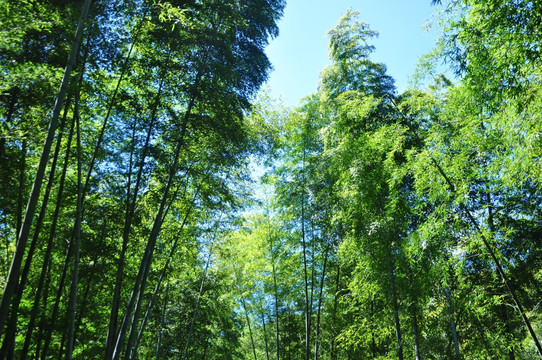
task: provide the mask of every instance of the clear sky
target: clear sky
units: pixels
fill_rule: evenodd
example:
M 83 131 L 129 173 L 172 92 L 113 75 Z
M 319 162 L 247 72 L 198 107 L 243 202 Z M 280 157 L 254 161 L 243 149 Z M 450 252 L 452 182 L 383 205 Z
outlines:
M 297 105 L 299 100 L 317 90 L 320 72 L 328 63 L 328 44 L 327 31 L 333 28 L 349 8 L 360 11 L 360 20 L 370 24 L 371 28 L 379 32 L 379 38 L 374 40 L 375 50 L 372 57 L 373 61 L 383 63 L 387 66 L 388 72 L 395 80 L 399 93 L 408 87 L 408 79 L 413 73 L 419 57 L 429 52 L 435 43 L 436 31 L 426 31 L 426 25 L 432 21 L 436 8 L 430 5 L 432 0 L 288 0 L 284 15 L 279 23 L 280 35 L 270 43 L 267 53 L 274 67 L 267 84 L 273 97 L 282 97 L 286 105 Z

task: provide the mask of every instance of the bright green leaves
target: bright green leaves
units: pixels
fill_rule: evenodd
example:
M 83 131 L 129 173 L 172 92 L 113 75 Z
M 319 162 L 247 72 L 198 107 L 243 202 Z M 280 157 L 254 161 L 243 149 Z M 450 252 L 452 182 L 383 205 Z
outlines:
M 187 22 L 187 18 L 186 13 L 189 9 L 177 7 L 166 1 L 167 2 L 157 3 L 156 6 L 160 8 L 158 18 L 162 22 L 168 22 L 172 23 L 172 30 L 177 26 L 183 26 L 181 27 L 191 26 Z
M 322 219 L 321 231 L 338 231 L 342 234 L 339 255 L 350 297 L 342 303 L 346 318 L 355 320 L 344 325 L 338 340 L 343 348 L 360 357 L 377 357 L 391 351 L 389 335 L 402 332 L 410 348 L 397 347 L 396 354 L 413 354 L 412 343 L 424 356 L 473 357 L 482 342 L 499 352 L 511 349 L 519 353 L 517 340 L 519 329 L 503 307 L 506 292 L 499 284 L 498 274 L 492 270 L 496 259 L 505 265 L 505 272 L 518 278 L 522 266 L 538 256 L 525 249 L 523 237 L 529 238 L 538 231 L 526 204 L 519 198 L 539 199 L 531 192 L 539 185 L 540 177 L 531 170 L 540 167 L 539 119 L 536 113 L 537 71 L 524 79 L 529 91 L 516 98 L 515 84 L 522 84 L 520 72 L 506 66 L 521 57 L 521 40 L 502 31 L 490 34 L 490 11 L 482 4 L 475 4 L 448 34 L 458 43 L 459 65 L 470 69 L 456 87 L 443 76 L 437 77 L 427 92 L 413 90 L 395 97 L 392 79 L 385 74 L 385 67 L 369 60 L 373 48 L 368 41 L 377 34 L 358 21 L 356 13 L 349 12 L 330 33 L 331 64 L 322 74 L 321 92 L 307 99 L 304 104 L 293 112 L 286 127 L 284 167 L 280 167 L 277 198 L 292 217 L 304 210 L 312 219 Z M 320 199 L 333 209 L 330 217 L 318 215 Z M 500 251 L 494 258 L 487 257 L 488 242 Z M 481 329 L 489 329 L 470 340 L 467 329 Z M 468 317 L 455 321 L 455 315 L 461 311 Z M 476 295 L 469 301 L 461 301 L 470 292 Z M 527 282 L 519 281 L 518 287 L 528 289 Z M 378 324 L 379 333 L 375 334 L 370 324 Z M 456 37 L 452 32 L 465 27 Z M 446 347 L 454 341 L 458 348 Z
M 78 169 L 89 176 L 83 203 L 81 262 L 81 300 L 77 305 L 79 335 L 86 341 L 75 345 L 76 356 L 109 358 L 118 343 L 117 353 L 141 352 L 139 357 L 155 357 L 155 335 L 164 330 L 164 347 L 159 355 L 183 354 L 184 348 L 191 357 L 231 358 L 237 355 L 239 332 L 232 296 L 226 294 L 229 277 L 217 267 L 205 271 L 200 257 L 210 258 L 209 234 L 224 231 L 219 226 L 220 211 L 235 213 L 244 202 L 247 156 L 264 143 L 272 130 L 263 135 L 246 118 L 253 97 L 266 78 L 270 65 L 263 50 L 270 37 L 278 34 L 277 21 L 285 4 L 281 1 L 95 1 L 68 89 L 64 133 L 76 117 L 82 126 L 80 162 L 75 163 L 75 145 L 66 148 L 66 135 L 61 142 L 57 163 L 66 158 L 66 187 L 57 170 L 51 193 L 59 196 L 57 213 L 51 198 L 45 211 L 43 231 L 36 234 L 37 244 L 29 277 L 29 284 L 43 284 L 43 291 L 36 292 L 38 305 L 29 310 L 35 295 L 25 290 L 19 315 L 20 323 L 11 333 L 21 330 L 15 345 L 4 335 L 2 351 L 13 347 L 17 357 L 30 357 L 45 347 L 43 357 L 60 356 L 67 307 L 60 294 L 69 292 L 69 287 L 58 280 L 68 278 L 71 258 L 65 255 L 74 221 L 75 197 L 74 179 Z M 0 86 L 0 155 L 4 190 L 0 203 L 2 235 L 6 235 L 1 252 L 6 269 L 14 241 L 10 240 L 20 221 L 28 180 L 24 170 L 33 168 L 43 140 L 41 135 L 53 102 L 81 6 L 79 1 L 0 1 L 0 77 L 4 80 Z M 130 330 L 120 329 L 123 315 L 135 321 Z M 176 287 L 164 292 L 168 278 Z M 197 327 L 190 345 L 191 322 Z M 148 339 L 131 341 L 138 332 Z M 43 331 L 24 328 L 32 322 Z M 22 351 L 24 340 L 31 346 Z M 139 300 L 129 296 L 141 292 Z M 51 223 L 58 222 L 57 229 L 52 230 Z M 31 259 L 27 252 L 20 258 Z M 156 312 L 158 302 L 164 306 Z
M 374 50 L 374 46 L 367 44 L 370 39 L 378 36 L 378 32 L 370 29 L 369 24 L 357 21 L 359 12 L 349 10 L 340 20 L 338 25 L 328 33 L 330 38 L 329 46 L 331 59 L 337 63 L 362 62 L 368 60 L 369 56 Z
M 478 96 L 482 96 L 486 98 L 499 98 L 502 102 L 509 98 L 522 97 L 524 92 L 533 84 L 540 82 L 539 76 L 532 76 L 540 66 L 540 55 L 542 50 L 540 46 L 541 13 L 540 4 L 536 1 L 520 0 L 522 1 L 451 1 L 447 9 L 453 16 L 446 26 L 443 40 L 445 45 L 444 51 L 446 55 L 457 69 L 479 92 Z
M 330 40 L 330 56 L 333 64 L 324 70 L 321 82 L 321 88 L 331 96 L 337 96 L 341 93 L 353 90 L 377 96 L 392 95 L 394 92 L 393 79 L 385 74 L 387 68 L 382 64 L 372 62 L 369 57 L 375 48 L 367 43 L 371 38 L 376 36 L 377 32 L 371 30 L 367 24 L 359 21 L 357 12 L 348 11 L 335 28 L 329 32 Z

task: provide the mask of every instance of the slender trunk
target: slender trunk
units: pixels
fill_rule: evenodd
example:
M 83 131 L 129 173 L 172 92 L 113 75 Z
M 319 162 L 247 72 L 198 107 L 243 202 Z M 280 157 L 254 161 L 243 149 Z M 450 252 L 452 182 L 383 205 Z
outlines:
M 310 360 L 310 339 L 311 317 L 310 308 L 313 304 L 309 303 L 308 282 L 307 259 L 307 249 L 305 227 L 305 209 L 304 192 L 305 180 L 304 176 L 305 164 L 305 148 L 303 151 L 302 179 L 302 185 L 303 189 L 301 192 L 301 227 L 303 260 L 304 280 L 305 304 L 305 360 Z
M 112 353 L 117 329 L 118 317 L 118 311 L 120 303 L 120 298 L 124 266 L 124 262 L 129 234 L 139 187 L 140 176 L 138 176 L 138 180 L 134 194 L 133 201 L 130 205 L 130 177 L 129 177 L 127 189 L 127 214 L 125 220 L 125 228 L 123 234 L 123 241 L 121 253 L 118 263 L 116 277 L 115 286 L 110 315 L 105 351 L 105 358 L 109 358 Z M 102 125 L 89 166 L 83 191 L 83 195 L 87 193 L 91 176 L 98 153 L 101 148 L 106 128 L 121 84 L 125 76 L 134 46 L 139 37 L 140 31 L 146 15 L 145 11 L 133 39 L 128 52 L 122 64 L 120 75 L 115 88 L 109 102 L 106 115 L 103 121 Z M 140 172 L 143 170 L 143 166 L 147 152 L 149 139 L 153 126 L 157 105 L 156 105 L 151 123 L 149 127 L 146 144 L 144 148 L 141 165 Z M 163 78 L 160 83 L 160 89 L 156 98 L 159 98 L 161 91 Z M 132 169 L 130 165 L 130 176 Z M 132 160 L 132 154 L 130 160 Z
M 321 278 L 318 301 L 317 312 L 316 334 L 315 337 L 315 350 L 314 359 L 317 360 L 319 359 L 319 340 L 321 321 L 321 309 L 323 298 L 324 283 L 325 279 L 327 262 L 328 258 L 329 250 L 329 246 L 326 246 L 324 257 L 324 261 Z
M 453 305 L 452 307 L 450 292 L 448 286 L 446 285 L 444 289 L 447 303 L 448 307 L 449 318 L 452 335 L 453 343 L 454 343 L 455 357 L 456 360 L 461 360 L 461 358 L 458 339 L 455 322 L 454 320 L 454 316 Z
M 493 208 L 490 190 L 486 185 L 486 204 L 488 211 L 488 226 L 491 232 L 494 233 L 495 229 L 494 221 Z M 506 306 L 503 302 L 501 305 L 501 310 L 505 327 L 506 332 L 513 338 L 514 336 L 509 323 L 507 310 Z M 515 354 L 513 348 L 509 346 L 508 355 L 510 360 L 515 360 Z
M 199 290 L 195 308 L 191 319 L 184 351 L 183 360 L 188 360 L 188 354 L 189 348 L 191 344 L 191 338 L 193 334 L 195 321 L 197 317 L 199 311 L 201 298 L 203 294 L 203 291 L 207 273 L 210 263 L 212 253 L 210 249 L 202 277 Z
M 261 314 L 261 318 L 263 330 L 264 339 L 266 355 L 266 360 L 270 360 L 269 348 L 268 344 L 267 333 L 266 329 L 265 316 L 264 309 L 262 308 Z
M 169 266 L 169 261 L 165 266 L 160 276 L 157 284 L 154 289 L 153 294 L 150 300 L 143 318 L 142 324 L 140 328 L 136 339 L 135 344 L 132 349 L 127 350 L 130 354 L 129 358 L 133 359 L 137 358 L 137 354 L 140 342 L 141 342 L 151 310 L 152 310 L 162 282 L 165 276 L 166 276 L 167 270 Z
M 163 78 L 162 78 L 156 98 L 155 104 L 147 132 L 145 143 L 143 147 L 139 168 L 136 179 L 134 191 L 130 199 L 130 178 L 127 188 L 127 206 L 125 220 L 124 222 L 122 247 L 117 268 L 114 292 L 108 329 L 108 337 L 106 345 L 106 359 L 112 356 L 113 349 L 116 339 L 118 323 L 118 313 L 121 300 L 121 293 L 123 276 L 124 270 L 125 260 L 133 218 L 142 178 L 144 167 L 150 144 L 150 141 L 156 118 L 157 110 L 159 106 L 159 101 L 162 90 Z M 130 172 L 131 175 L 131 167 Z
M 175 240 L 172 245 L 165 264 L 162 270 L 150 301 L 147 307 L 143 320 L 142 324 L 137 337 L 136 343 L 132 351 L 131 358 L 136 358 L 138 348 L 144 332 L 149 316 L 154 304 L 155 298 L 157 297 L 162 281 L 166 277 L 169 266 L 175 252 L 179 243 L 180 236 L 188 220 L 188 218 L 193 208 L 193 204 L 194 204 L 199 194 L 199 188 L 195 194 L 192 200 L 191 205 L 187 211 L 183 219 L 179 232 L 179 236 Z
M 389 273 L 390 283 L 391 287 L 392 303 L 394 315 L 396 333 L 397 345 L 398 359 L 403 360 L 404 358 L 403 352 L 402 335 L 400 323 L 398 302 L 395 284 L 395 280 L 394 263 L 392 258 L 393 254 L 391 249 L 388 256 Z
M 337 266 L 337 271 L 335 281 L 336 286 L 335 291 L 333 311 L 332 318 L 333 319 L 332 324 L 332 335 L 330 347 L 330 360 L 337 360 L 337 355 L 336 351 L 335 346 L 336 331 L 334 327 L 336 323 L 337 312 L 338 302 L 338 295 L 340 288 L 340 263 Z
M 16 288 L 15 293 L 15 300 L 13 301 L 10 319 L 8 321 L 3 344 L 0 350 L 0 359 L 8 358 L 10 359 L 14 357 L 15 340 L 17 329 L 18 308 L 21 300 L 24 287 L 25 271 L 23 271 L 23 276 Z M 23 198 L 25 178 L 26 161 L 27 151 L 27 139 L 25 138 L 22 143 L 21 156 L 19 171 L 18 192 L 18 197 L 16 213 L 17 222 L 16 227 L 16 233 L 18 234 L 22 225 L 22 220 Z M 27 255 L 31 258 L 31 254 Z M 25 270 L 27 267 L 25 263 Z
M 72 48 L 70 53 L 56 101 L 54 106 L 53 113 L 49 126 L 35 178 L 27 205 L 23 222 L 19 233 L 15 251 L 5 285 L 4 290 L 0 304 L 0 331 L 3 331 L 11 303 L 19 281 L 20 270 L 27 242 L 29 236 L 41 189 L 43 179 L 49 158 L 49 155 L 58 125 L 60 114 L 66 96 L 68 84 L 75 62 L 83 32 L 84 24 L 88 15 L 91 2 L 91 0 L 85 0 L 75 36 L 72 44 Z
M 420 350 L 419 339 L 419 335 L 417 317 L 416 313 L 415 304 L 413 304 L 412 315 L 413 331 L 414 335 L 415 357 L 416 360 L 421 360 Z
M 454 309 L 452 304 L 452 300 L 450 294 L 450 288 L 446 284 L 444 287 L 444 293 L 446 296 L 446 302 L 448 309 L 448 316 L 450 320 L 450 329 L 452 332 L 452 339 L 454 343 L 455 357 L 456 360 L 461 360 L 461 354 L 459 350 L 459 343 L 457 335 L 457 331 L 455 326 L 454 315 Z
M 276 259 L 274 251 L 274 244 L 273 240 L 271 223 L 268 212 L 267 214 L 268 232 L 269 248 L 271 256 L 272 273 L 273 281 L 274 300 L 275 314 L 275 323 L 276 329 L 275 333 L 276 341 L 276 360 L 280 360 L 280 346 L 279 315 L 279 301 L 277 280 L 275 263 Z
M 59 183 L 57 198 L 48 239 L 37 289 L 34 298 L 34 303 L 31 314 L 29 323 L 25 337 L 22 354 L 25 359 L 28 355 L 28 351 L 32 340 L 32 335 L 38 313 L 39 303 L 44 288 L 45 280 L 47 276 L 49 268 L 49 264 L 53 248 L 53 241 L 55 237 L 60 212 L 67 169 L 69 162 L 70 152 L 75 123 L 75 119 L 74 117 L 70 130 L 66 147 L 66 152 L 62 171 Z M 41 339 L 36 343 L 41 345 Z M 44 301 L 46 301 L 47 295 L 44 296 Z M 40 332 L 41 335 L 44 332 Z
M 4 257 L 2 265 L 2 273 L 7 273 L 8 269 L 8 265 L 10 260 L 10 245 L 11 241 L 9 237 L 6 236 L 4 239 Z M 7 223 L 6 218 L 5 220 L 7 214 L 3 214 L 3 217 L 2 221 L 3 223 Z
M 8 321 L 4 339 L 0 352 L 0 358 L 2 359 L 7 358 L 12 359 L 14 356 L 15 340 L 17 329 L 18 308 L 22 297 L 23 285 L 24 281 L 21 279 L 15 290 L 15 298 L 13 301 L 10 317 Z M 23 197 L 24 191 L 25 175 L 27 151 L 27 140 L 25 137 L 22 143 L 20 164 L 19 168 L 18 191 L 18 196 L 16 212 L 16 235 L 21 230 L 23 214 L 22 215 L 24 198 Z M 7 245 L 6 250 L 10 247 Z
M 19 233 L 22 225 L 23 217 L 22 210 L 23 212 L 23 201 L 24 201 L 23 197 L 24 189 L 26 164 L 27 150 L 27 140 L 25 136 L 22 143 L 21 156 L 19 171 L 18 192 L 18 197 L 16 215 L 17 220 L 16 229 L 16 233 Z
M 136 300 L 139 307 L 142 296 L 140 296 L 144 291 L 146 280 L 152 259 L 155 243 L 161 229 L 163 215 L 173 178 L 177 170 L 178 160 L 190 114 L 195 100 L 193 95 L 189 103 L 182 122 L 180 139 L 175 150 L 174 161 L 170 169 L 167 182 L 153 226 L 142 260 L 141 259 L 139 270 L 134 283 L 134 288 L 131 294 L 125 314 L 118 333 L 115 340 L 115 345 L 111 354 L 111 359 L 117 359 L 120 355 L 128 327 L 129 320 L 132 315 L 132 311 L 134 311 L 134 316 L 132 319 L 132 324 L 136 319 L 136 325 L 139 315 L 139 309 L 136 305 Z M 200 76 L 198 73 L 194 86 L 196 87 Z
M 69 264 L 69 260 L 71 256 L 73 243 L 73 239 L 72 238 L 68 245 L 68 246 L 63 264 L 63 267 L 57 290 L 56 295 L 55 301 L 53 307 L 52 314 L 48 321 L 49 325 L 46 330 L 44 342 L 44 346 L 41 359 L 43 360 L 47 359 L 48 352 L 51 340 L 53 329 L 55 328 L 54 323 L 58 321 L 58 316 L 60 305 L 61 298 L 64 291 L 64 287 L 67 275 Z M 63 339 L 64 339 L 65 333 L 63 333 Z
M 275 263 L 274 258 L 272 261 L 272 268 L 273 280 L 274 292 L 275 302 L 274 300 L 275 308 L 275 313 L 276 335 L 276 347 L 277 351 L 276 358 L 278 360 L 280 359 L 280 338 L 279 333 L 280 335 L 279 326 L 279 301 L 278 290 L 276 274 Z
M 375 358 L 377 357 L 377 353 L 376 340 L 374 329 L 374 325 L 371 325 L 371 350 L 373 358 Z M 370 308 L 371 314 L 371 318 L 375 315 L 374 308 L 374 294 L 373 297 L 371 301 L 371 310 Z
M 204 351 L 201 359 L 204 360 L 205 360 L 209 347 L 210 347 L 209 338 L 207 338 L 205 344 Z
M 163 214 L 167 204 L 169 192 L 174 180 L 175 175 L 177 171 L 180 152 L 184 142 L 184 137 L 188 123 L 189 118 L 196 98 L 192 96 L 185 113 L 182 123 L 180 137 L 177 143 L 173 158 L 173 164 L 171 165 L 166 186 L 163 192 L 160 204 L 149 238 L 142 261 L 141 262 L 127 310 L 122 323 L 113 353 L 113 358 L 117 360 L 120 355 L 128 325 L 128 320 L 131 316 L 133 310 L 133 316 L 131 321 L 132 325 L 129 336 L 128 349 L 130 349 L 131 341 L 133 342 L 135 335 L 135 331 L 139 318 L 139 313 L 148 275 L 152 261 L 156 241 L 160 232 L 163 219 Z M 196 87 L 198 81 L 199 75 L 195 84 Z M 136 305 L 136 296 L 138 297 Z M 128 356 L 128 350 L 125 355 Z
M 5 351 L 9 349 L 14 349 L 14 343 L 17 330 L 16 327 L 18 321 L 19 307 L 29 274 L 32 261 L 38 241 L 41 228 L 43 224 L 52 187 L 54 180 L 57 163 L 61 146 L 63 130 L 65 125 L 69 103 L 68 101 L 64 110 L 64 115 L 60 126 L 59 133 L 47 184 L 40 211 L 35 227 L 33 236 L 21 276 L 20 281 L 15 298 L 12 305 L 10 320 L 6 332 L 6 336 L 0 354 L 0 358 L 13 357 L 13 350 L 10 350 L 11 354 L 9 357 Z M 23 352 L 20 356 L 25 357 L 27 353 Z M 20 194 L 24 193 L 21 188 Z M 27 327 L 27 332 L 30 330 Z
M 82 196 L 82 180 L 81 169 L 82 165 L 81 160 L 81 145 L 79 107 L 79 101 L 78 94 L 76 94 L 75 108 L 74 113 L 76 124 L 77 161 L 77 204 L 75 224 L 74 245 L 74 253 L 72 277 L 70 296 L 69 309 L 68 311 L 69 315 L 68 336 L 66 350 L 66 360 L 71 360 L 73 351 L 75 346 L 75 340 L 74 336 L 75 332 L 75 324 L 77 308 L 77 296 L 79 281 L 80 246 L 81 236 Z
M 15 87 L 15 88 L 11 89 L 9 103 L 6 116 L 5 125 L 5 126 L 9 126 L 12 120 L 12 118 L 15 112 L 15 107 L 17 100 L 19 90 Z M 6 139 L 6 137 L 0 136 L 0 159 L 1 161 L 4 155 L 4 154 Z
M 128 242 L 128 236 L 123 236 L 123 240 L 120 255 L 117 264 L 117 268 L 115 284 L 108 327 L 108 332 L 105 349 L 105 358 L 110 357 L 117 327 L 118 315 L 118 311 L 120 303 L 122 283 L 124 272 L 124 265 Z M 132 143 L 130 154 L 128 176 L 126 188 L 126 202 L 125 229 L 129 218 L 133 211 L 131 196 L 131 183 L 133 167 L 133 158 L 135 150 L 135 133 L 137 120 L 134 120 L 131 139 Z M 140 170 L 142 172 L 144 160 L 143 162 Z
M 411 269 L 409 265 L 408 269 L 409 273 L 410 286 L 411 300 L 412 300 L 411 309 L 412 322 L 414 338 L 415 356 L 415 360 L 421 360 L 419 340 L 419 335 L 417 315 L 417 298 L 416 293 L 414 287 L 413 277 Z
M 162 310 L 159 328 L 159 332 L 158 337 L 156 349 L 156 360 L 160 360 L 160 352 L 162 337 L 164 325 L 168 299 L 169 289 L 169 282 L 166 287 L 166 288 Z
M 146 159 L 150 145 L 150 141 L 156 118 L 157 111 L 162 88 L 161 82 L 157 95 L 155 104 L 147 132 L 145 143 L 143 147 L 139 168 L 136 179 L 133 195 L 130 196 L 130 178 L 127 188 L 127 206 L 123 232 L 123 236 L 122 247 L 118 263 L 116 278 L 108 331 L 108 338 L 106 348 L 106 359 L 112 354 L 118 322 L 118 314 L 121 298 L 121 292 L 126 253 L 137 200 Z
M 513 337 L 513 333 L 512 329 L 510 325 L 507 308 L 506 309 L 506 304 L 503 303 L 499 306 L 501 306 L 501 310 L 503 319 L 505 325 L 505 329 L 508 334 Z M 508 356 L 510 360 L 514 360 L 516 359 L 513 347 L 509 347 L 508 352 Z
M 58 353 L 57 360 L 62 360 L 63 355 L 64 351 L 64 347 L 66 339 L 66 334 L 64 331 L 60 342 L 60 347 Z
M 133 208 L 127 206 L 127 215 L 125 221 L 125 229 L 124 233 L 128 233 L 125 237 L 123 234 L 123 242 L 121 254 L 119 260 L 117 270 L 114 293 L 112 303 L 105 350 L 105 359 L 111 356 L 115 342 L 118 318 L 118 312 L 120 301 L 120 296 L 124 264 L 124 259 L 127 247 L 128 238 L 131 227 L 131 219 L 133 216 Z M 89 189 L 91 175 L 99 152 L 102 146 L 104 136 L 119 89 L 128 68 L 129 61 L 135 44 L 138 39 L 148 9 L 146 9 L 139 24 L 128 52 L 123 61 L 119 78 L 110 99 L 105 117 L 90 161 L 83 190 L 83 200 Z M 127 205 L 130 205 L 130 180 L 127 187 Z M 141 167 L 142 170 L 146 153 L 145 149 Z M 134 204 L 137 198 L 137 190 L 134 195 Z M 152 123 L 149 127 L 149 133 L 153 127 Z M 162 80 L 161 79 L 159 94 L 162 86 Z M 132 168 L 130 165 L 130 175 Z
M 90 276 L 87 281 L 84 282 L 85 288 L 82 294 L 80 306 L 79 305 L 80 310 L 78 313 L 78 317 L 75 323 L 74 338 L 76 342 L 77 340 L 78 330 L 80 329 L 84 316 L 86 315 L 85 312 L 90 307 L 86 306 L 93 300 L 91 296 L 89 296 L 91 290 L 93 286 L 93 281 L 97 278 Z M 93 259 L 93 265 L 90 270 L 90 273 L 94 273 L 96 268 L 98 268 L 99 261 L 97 257 Z
M 118 263 L 115 284 L 114 292 L 111 309 L 105 351 L 105 359 L 109 358 L 112 353 L 116 335 L 118 319 L 118 311 L 120 304 L 121 291 L 125 257 L 130 230 L 139 188 L 139 184 L 144 165 L 148 147 L 150 135 L 152 131 L 162 87 L 163 77 L 161 79 L 155 107 L 153 111 L 152 119 L 148 129 L 147 139 L 143 150 L 143 154 L 137 181 L 132 203 L 130 197 L 132 164 L 133 148 L 130 157 L 130 165 L 127 189 L 127 205 L 123 238 L 122 248 Z M 147 9 L 145 11 L 131 43 L 128 53 L 123 62 L 119 78 L 110 100 L 108 107 L 107 113 L 104 119 L 91 161 L 85 182 L 84 195 L 88 189 L 89 181 L 98 152 L 102 145 L 104 134 L 121 84 L 125 76 L 134 46 L 138 39 L 143 23 L 144 23 Z M 135 142 L 133 134 L 131 140 Z M 134 122 L 134 132 L 135 130 L 135 120 Z
M 243 308 L 245 315 L 245 317 L 249 331 L 249 335 L 251 342 L 254 358 L 254 360 L 258 360 L 257 357 L 256 353 L 256 349 L 252 332 L 250 320 L 246 306 L 246 304 L 245 300 L 243 296 L 241 296 L 241 300 Z
M 291 336 L 289 336 L 288 332 L 286 332 L 286 336 L 285 345 L 284 347 L 289 360 L 293 359 L 292 358 L 291 343 Z M 290 310 L 290 307 L 288 303 L 286 303 L 286 320 L 285 325 L 288 329 L 288 324 L 290 323 L 292 318 L 292 314 Z M 302 339 L 300 335 L 300 337 L 300 342 Z
M 309 310 L 310 315 L 309 320 L 309 337 L 313 329 L 312 316 L 312 310 L 314 302 L 315 289 L 315 285 L 316 281 L 315 280 L 317 269 L 315 262 L 316 262 L 315 246 L 314 241 L 314 225 L 312 221 L 310 221 L 310 227 L 311 231 L 310 234 L 310 238 L 308 238 L 308 246 L 310 249 L 310 263 L 311 261 L 310 267 L 311 271 L 310 282 Z M 309 217 L 310 220 L 310 214 Z
M 164 267 L 153 292 L 153 294 L 147 306 L 143 319 L 142 324 L 139 330 L 137 337 L 136 342 L 131 352 L 130 359 L 135 359 L 137 355 L 138 348 L 143 336 L 146 326 L 149 317 L 152 310 L 163 280 L 166 276 L 169 265 L 169 259 Z

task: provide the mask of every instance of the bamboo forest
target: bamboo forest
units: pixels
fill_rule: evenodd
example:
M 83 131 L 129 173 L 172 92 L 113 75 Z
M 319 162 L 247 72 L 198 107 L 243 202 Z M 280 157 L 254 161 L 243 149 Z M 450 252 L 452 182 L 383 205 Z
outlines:
M 286 0 L 0 0 L 0 359 L 178 359 L 187 360 L 542 359 L 542 0 L 424 0 L 434 11 L 439 33 L 432 50 L 420 58 L 408 89 L 399 91 L 385 64 L 373 60 L 377 33 L 356 9 L 346 9 L 328 33 L 329 64 L 321 71 L 318 89 L 293 107 L 270 95 L 265 85 L 273 66 L 265 49 L 278 34 Z

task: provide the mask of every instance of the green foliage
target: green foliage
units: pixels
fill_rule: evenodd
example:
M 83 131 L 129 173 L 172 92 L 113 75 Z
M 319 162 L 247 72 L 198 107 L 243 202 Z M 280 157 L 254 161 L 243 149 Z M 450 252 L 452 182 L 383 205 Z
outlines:
M 527 55 L 521 33 L 516 37 L 488 31 L 494 28 L 504 32 L 523 31 L 508 18 L 514 11 L 535 17 L 529 5 L 503 2 L 471 3 L 466 8 L 453 1 L 445 14 L 452 20 L 433 56 L 444 53 L 459 70 L 455 84 L 440 74 L 426 90 L 414 89 L 397 96 L 383 65 L 372 63 L 370 39 L 377 35 L 350 10 L 330 34 L 331 65 L 323 71 L 320 92 L 309 97 L 292 112 L 283 127 L 276 169 L 267 178 L 275 188 L 275 211 L 291 236 L 283 235 L 298 259 L 290 278 L 297 279 L 299 285 L 289 285 L 297 291 L 282 294 L 284 300 L 297 302 L 297 327 L 279 327 L 280 338 L 292 342 L 290 330 L 298 333 L 298 341 L 288 355 L 306 359 L 303 347 L 321 340 L 320 357 L 375 358 L 432 358 L 437 359 L 495 357 L 535 358 L 535 347 L 514 306 L 512 290 L 529 311 L 534 328 L 538 330 L 538 285 L 539 247 L 534 239 L 539 232 L 539 172 L 538 109 L 538 59 Z M 315 278 L 324 265 L 323 245 L 333 244 L 325 280 L 321 328 L 302 338 L 306 299 L 303 287 L 315 290 Z M 505 289 L 496 270 L 496 257 L 513 289 Z M 272 279 L 263 277 L 263 290 L 273 297 Z M 304 262 L 313 269 L 310 281 L 303 281 Z M 254 261 L 256 271 L 266 273 L 266 264 Z M 504 11 L 493 16 L 488 7 L 495 5 Z M 515 71 L 513 65 L 523 51 L 523 63 Z M 313 326 L 319 309 L 310 304 Z M 495 259 L 488 255 L 488 246 L 496 250 Z M 256 339 L 259 355 L 264 351 L 263 344 Z
M 19 292 L 23 296 L 10 313 L 15 322 L 7 331 L 16 335 L 14 342 L 2 331 L 2 357 L 62 356 L 65 345 L 66 322 L 70 313 L 76 313 L 76 339 L 74 357 L 103 358 L 108 332 L 116 338 L 123 316 L 134 310 L 125 308 L 133 286 L 146 287 L 142 294 L 140 320 L 151 305 L 148 315 L 133 327 L 144 337 L 119 349 L 124 354 L 133 351 L 149 358 L 156 355 L 156 335 L 165 321 L 164 347 L 157 351 L 166 358 L 175 354 L 195 354 L 227 359 L 237 357 L 240 333 L 238 317 L 230 297 L 225 296 L 227 275 L 213 267 L 207 272 L 198 255 L 210 251 L 203 246 L 208 240 L 209 227 L 218 226 L 217 212 L 238 211 L 247 174 L 244 168 L 252 151 L 265 146 L 265 136 L 246 118 L 254 95 L 266 79 L 270 65 L 264 51 L 270 37 L 278 35 L 276 23 L 284 7 L 283 1 L 158 1 L 94 1 L 85 28 L 84 38 L 68 88 L 63 124 L 56 133 L 60 145 L 48 200 L 42 190 L 43 217 L 24 255 L 29 270 Z M 79 1 L 1 1 L 0 6 L 0 75 L 3 81 L 0 87 L 0 169 L 0 227 L 2 234 L 2 280 L 6 276 L 24 206 L 49 119 L 81 9 Z M 64 296 L 70 292 L 73 233 L 77 192 L 78 155 L 82 164 L 84 195 L 77 310 L 69 309 Z M 80 147 L 75 145 L 72 126 L 77 117 L 83 126 Z M 148 278 L 136 275 L 142 265 L 148 268 Z M 164 273 L 172 284 L 166 300 Z M 194 334 L 185 333 L 194 317 Z M 201 278 L 206 279 L 203 291 L 198 293 Z M 163 322 L 161 303 L 167 304 Z M 118 304 L 118 310 L 112 310 L 112 302 Z M 170 306 L 178 301 L 182 308 Z
M 330 64 L 322 73 L 320 91 L 304 99 L 298 108 L 288 110 L 258 90 L 267 78 L 270 65 L 263 49 L 274 35 L 285 2 L 257 0 L 165 1 L 95 1 L 70 83 L 60 125 L 55 134 L 58 150 L 48 162 L 49 185 L 44 185 L 33 225 L 36 233 L 25 249 L 20 288 L 13 300 L 1 339 L 0 357 L 60 357 L 65 353 L 68 318 L 75 313 L 76 343 L 72 356 L 83 358 L 113 358 L 113 347 L 126 358 L 301 359 L 426 359 L 535 358 L 539 351 L 517 310 L 521 303 L 538 338 L 541 334 L 542 198 L 541 194 L 540 11 L 538 1 L 450 1 L 441 6 L 446 20 L 442 40 L 424 63 L 426 73 L 440 55 L 457 72 L 454 82 L 439 74 L 428 86 L 398 94 L 384 65 L 371 61 L 375 32 L 350 9 L 330 33 Z M 0 279 L 6 279 L 45 132 L 80 11 L 79 1 L 0 1 L 0 238 Z M 70 309 L 66 300 L 70 291 L 79 169 L 83 174 L 83 205 L 77 309 Z M 261 182 L 253 183 L 248 168 L 265 166 Z M 82 124 L 80 143 L 76 143 L 76 119 Z M 121 332 L 124 316 L 129 326 Z

